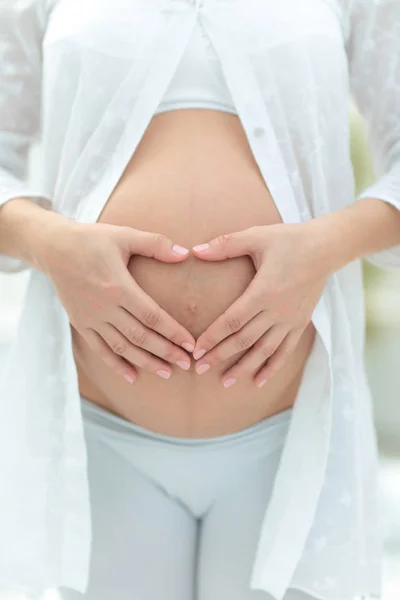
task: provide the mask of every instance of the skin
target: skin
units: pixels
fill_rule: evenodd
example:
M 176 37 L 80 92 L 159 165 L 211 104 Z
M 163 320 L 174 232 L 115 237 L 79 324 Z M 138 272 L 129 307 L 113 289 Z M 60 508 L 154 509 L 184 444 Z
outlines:
M 348 255 L 338 253 L 338 239 L 355 238 L 346 231 L 354 227 L 353 214 L 359 217 L 361 203 L 334 217 L 294 225 L 282 224 L 269 190 L 261 180 L 237 117 L 208 111 L 174 111 L 154 118 L 151 128 L 99 219 L 115 223 L 134 223 L 141 229 L 161 230 L 191 251 L 181 264 L 171 267 L 133 257 L 128 266 L 133 278 L 170 314 L 187 328 L 196 340 L 193 358 L 197 360 L 185 374 L 175 367 L 164 369 L 171 374 L 168 384 L 160 384 L 139 371 L 132 395 L 102 380 L 98 385 L 105 394 L 101 395 L 87 381 L 99 381 L 96 365 L 83 350 L 80 373 L 82 393 L 112 410 L 149 428 L 174 435 L 200 437 L 230 433 L 293 405 L 315 334 L 311 316 L 329 275 L 357 256 L 360 246 L 348 246 Z M 196 190 L 195 198 L 189 186 L 178 202 L 169 197 L 161 166 L 167 160 L 159 140 L 162 135 L 170 157 L 168 173 L 185 188 L 185 178 L 172 166 L 181 163 L 181 170 L 189 172 L 188 181 Z M 127 190 L 140 189 L 146 201 L 133 198 L 131 208 L 141 202 L 134 215 L 126 208 L 124 184 Z M 372 227 L 372 215 L 389 211 L 392 218 L 396 210 L 376 200 L 365 228 Z M 399 219 L 396 224 L 383 228 L 395 241 L 399 235 Z M 157 174 L 161 185 L 150 192 L 150 182 L 153 178 L 149 171 Z M 251 203 L 240 202 L 249 186 L 253 186 Z M 210 165 L 215 165 L 205 189 L 201 174 L 210 170 Z M 242 174 L 236 182 L 229 161 L 240 163 L 232 169 Z M 210 247 L 202 251 L 194 248 L 207 239 Z M 198 140 L 198 153 L 189 154 L 194 139 Z M 206 228 L 219 230 L 217 236 L 202 234 Z M 190 171 L 190 164 L 198 164 L 198 171 Z M 182 165 L 182 155 L 188 157 L 188 164 Z M 226 164 L 220 161 L 219 156 L 227 156 Z M 362 213 L 367 217 L 367 202 Z M 214 188 L 220 191 L 215 199 Z M 237 223 L 248 227 L 238 229 Z
M 238 117 L 220 111 L 198 110 L 182 110 L 164 113 L 153 118 L 138 148 L 98 218 L 98 223 L 134 227 L 139 230 L 159 232 L 188 250 L 204 239 L 232 234 L 240 228 L 267 227 L 281 223 L 280 215 L 259 171 Z M 242 374 L 240 383 L 229 389 L 224 387 L 225 373 L 247 353 L 250 336 L 231 338 L 232 345 L 226 356 L 214 356 L 212 368 L 200 375 L 194 368 L 193 356 L 188 355 L 189 369 L 166 362 L 160 377 L 139 368 L 133 376 L 135 380 L 132 386 L 102 368 L 88 341 L 72 323 L 72 339 L 81 392 L 84 396 L 145 427 L 167 434 L 189 437 L 209 437 L 236 431 L 293 405 L 301 379 L 303 369 L 314 340 L 315 331 L 312 323 L 306 323 L 302 336 L 282 372 L 261 390 L 254 384 L 254 373 L 249 369 Z M 179 264 L 168 265 L 136 254 L 129 260 L 128 271 L 140 288 L 192 335 L 194 343 L 247 290 L 257 272 L 258 266 L 251 257 L 244 255 L 211 262 L 202 260 L 191 251 Z M 123 353 L 127 345 L 120 337 L 113 346 L 117 353 Z M 251 342 L 259 337 L 260 323 L 255 320 Z M 265 364 L 268 349 L 261 347 L 258 354 Z M 143 345 L 148 337 L 139 333 L 134 337 Z
M 99 223 L 81 224 L 40 208 L 23 199 L 12 200 L 0 209 L 0 251 L 23 258 L 50 277 L 70 319 L 73 349 L 81 394 L 127 419 L 166 434 L 190 437 L 208 437 L 236 431 L 293 405 L 315 336 L 311 315 L 329 275 L 357 258 L 400 244 L 400 213 L 386 202 L 372 198 L 363 199 L 346 208 L 300 224 L 282 224 L 270 193 L 261 177 L 238 118 L 221 112 L 184 110 L 154 116 L 141 143 L 99 217 Z M 176 244 L 189 250 L 183 255 L 172 250 Z M 200 375 L 194 369 L 206 363 L 211 366 Z M 222 384 L 231 378 L 237 381 L 226 389 Z M 197 251 L 194 247 L 209 242 L 209 248 Z M 200 359 L 197 351 L 206 350 Z M 190 360 L 189 369 L 181 366 Z
M 254 228 L 219 237 L 192 250 L 202 260 L 219 260 L 249 254 L 255 263 L 257 275 L 243 295 L 197 339 L 193 356 L 198 359 L 195 369 L 203 371 L 201 364 L 214 364 L 220 359 L 228 358 L 234 351 L 236 337 L 252 338 L 252 333 L 256 328 L 258 341 L 241 360 L 224 374 L 224 381 L 235 379 L 235 383 L 241 376 L 255 373 L 254 382 L 261 386 L 279 371 L 305 331 L 328 277 L 336 271 L 356 259 L 400 243 L 400 214 L 396 208 L 376 198 L 365 198 L 342 210 L 328 214 L 305 223 Z M 268 348 L 271 356 L 264 366 L 260 348 Z M 226 333 L 234 328 L 231 336 Z

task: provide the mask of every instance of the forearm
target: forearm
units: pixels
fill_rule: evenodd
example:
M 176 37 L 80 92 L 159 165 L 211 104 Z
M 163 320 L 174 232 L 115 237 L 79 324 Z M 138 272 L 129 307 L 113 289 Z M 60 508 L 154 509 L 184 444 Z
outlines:
M 384 201 L 374 198 L 363 198 L 345 208 L 313 219 L 310 223 L 316 230 L 324 247 L 324 254 L 327 268 L 332 272 L 336 271 L 352 261 L 376 252 L 390 248 L 400 244 L 400 212 L 395 207 Z
M 57 232 L 61 226 L 73 223 L 66 217 L 43 208 L 28 198 L 15 198 L 0 206 L 0 253 L 23 260 L 42 271 L 46 255 L 50 251 L 52 242 L 57 238 Z

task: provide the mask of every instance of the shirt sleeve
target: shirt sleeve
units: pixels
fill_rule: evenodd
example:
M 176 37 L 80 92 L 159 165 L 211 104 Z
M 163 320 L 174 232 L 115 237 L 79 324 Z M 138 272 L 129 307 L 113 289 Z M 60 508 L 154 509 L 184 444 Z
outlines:
M 400 211 L 400 0 L 348 0 L 346 7 L 346 50 L 348 58 L 351 92 L 355 103 L 366 123 L 371 155 L 377 180 L 366 188 L 357 196 L 356 200 L 367 197 L 374 197 L 387 202 Z M 384 268 L 400 268 L 400 245 L 365 257 L 368 261 Z
M 51 200 L 28 184 L 27 177 L 29 152 L 32 145 L 40 136 L 41 92 L 41 75 L 42 63 L 41 48 L 44 25 L 45 10 L 41 0 L 0 0 L 0 207 L 12 198 L 21 197 L 28 197 L 46 209 L 51 209 Z M 0 271 L 11 272 L 21 271 L 31 266 L 24 261 L 0 253 Z

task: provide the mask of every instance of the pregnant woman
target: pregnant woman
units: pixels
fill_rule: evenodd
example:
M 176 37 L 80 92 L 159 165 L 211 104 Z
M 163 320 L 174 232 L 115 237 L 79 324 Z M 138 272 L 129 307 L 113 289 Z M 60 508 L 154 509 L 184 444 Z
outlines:
M 316 0 L 280 2 L 200 0 L 4 0 L 0 6 L 0 268 L 9 273 L 31 268 L 20 321 L 0 385 L 1 514 L 0 587 L 37 594 L 54 587 L 63 600 L 348 600 L 380 594 L 380 535 L 377 512 L 377 459 L 370 395 L 363 363 L 364 326 L 361 257 L 385 267 L 400 267 L 400 4 L 391 0 Z M 349 148 L 349 88 L 368 123 L 378 180 L 356 199 Z M 38 136 L 42 139 L 43 172 L 36 189 L 27 182 L 27 151 Z

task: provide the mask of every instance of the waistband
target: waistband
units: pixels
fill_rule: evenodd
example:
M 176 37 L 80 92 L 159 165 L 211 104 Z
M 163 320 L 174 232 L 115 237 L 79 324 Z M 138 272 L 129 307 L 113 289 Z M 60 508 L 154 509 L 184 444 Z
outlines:
M 248 439 L 268 432 L 281 435 L 285 433 L 289 426 L 293 410 L 292 408 L 286 409 L 262 420 L 248 427 L 233 433 L 210 437 L 198 438 L 177 437 L 155 432 L 130 421 L 89 400 L 81 395 L 81 399 L 82 415 L 85 426 L 93 426 L 105 429 L 110 433 L 126 435 L 133 434 L 137 437 L 151 439 L 176 446 L 195 447 L 195 448 L 202 447 L 220 445 L 224 445 Z

